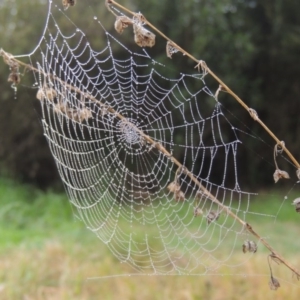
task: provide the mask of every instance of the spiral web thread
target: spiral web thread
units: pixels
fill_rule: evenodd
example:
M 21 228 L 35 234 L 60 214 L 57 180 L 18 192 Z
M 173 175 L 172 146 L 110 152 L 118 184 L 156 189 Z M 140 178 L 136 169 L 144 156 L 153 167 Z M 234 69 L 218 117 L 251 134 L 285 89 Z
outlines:
M 223 265 L 230 266 L 230 260 L 235 250 L 241 250 L 242 243 L 249 238 L 242 225 L 211 200 L 188 175 L 187 170 L 223 205 L 246 222 L 249 213 L 256 214 L 257 218 L 268 216 L 250 211 L 250 200 L 254 195 L 241 189 L 237 173 L 242 169 L 237 160 L 237 153 L 242 142 L 239 137 L 241 131 L 230 123 L 221 105 L 205 83 L 206 72 L 191 74 L 178 73 L 172 77 L 167 74 L 171 70 L 151 58 L 143 48 L 133 51 L 121 44 L 115 36 L 107 31 L 95 16 L 93 22 L 106 44 L 99 50 L 94 49 L 87 40 L 85 34 L 69 20 L 73 31 L 67 35 L 62 33 L 53 11 L 67 17 L 59 5 L 51 4 L 49 11 L 49 17 L 44 35 L 38 48 L 30 56 L 31 64 L 40 71 L 37 77 L 38 91 L 37 98 L 41 101 L 43 129 L 66 191 L 79 219 L 106 244 L 114 255 L 122 262 L 128 262 L 136 271 L 148 274 L 204 274 L 213 273 Z M 215 172 L 222 174 L 220 182 L 213 182 Z M 178 159 L 183 167 L 179 169 L 173 158 Z M 122 55 L 114 55 L 115 49 L 122 49 Z M 174 183 L 177 189 L 167 189 L 170 183 Z M 252 253 L 246 253 L 245 259 L 249 258 Z

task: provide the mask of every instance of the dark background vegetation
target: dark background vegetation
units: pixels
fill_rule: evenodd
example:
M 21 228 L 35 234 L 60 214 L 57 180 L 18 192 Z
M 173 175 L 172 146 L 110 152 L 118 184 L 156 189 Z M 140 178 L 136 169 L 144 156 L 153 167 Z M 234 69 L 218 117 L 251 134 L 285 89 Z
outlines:
M 292 0 L 262 0 L 258 1 L 240 0 L 164 0 L 149 0 L 145 1 L 131 0 L 120 0 L 120 3 L 136 11 L 140 11 L 156 26 L 168 36 L 196 57 L 205 60 L 208 66 L 251 107 L 256 109 L 260 117 L 286 144 L 297 159 L 300 147 L 299 137 L 300 131 L 300 58 L 299 54 L 300 44 L 300 2 Z M 34 82 L 30 75 L 23 76 L 16 95 L 7 80 L 9 72 L 7 65 L 0 63 L 0 163 L 2 175 L 10 176 L 24 182 L 28 182 L 43 188 L 60 186 L 60 182 L 53 159 L 47 146 L 38 117 L 39 104 L 35 96 L 37 91 L 32 86 Z M 0 5 L 0 48 L 15 55 L 30 53 L 38 42 L 43 30 L 47 11 L 47 1 L 35 0 L 1 0 Z M 95 14 L 108 29 L 112 27 L 114 20 L 113 16 L 107 12 L 103 1 L 87 0 L 77 4 L 83 8 L 72 10 L 72 18 L 77 26 L 83 29 L 91 42 L 99 42 L 98 28 L 92 26 L 90 20 Z M 265 174 L 261 167 L 261 156 L 272 156 L 272 150 L 266 148 L 257 159 L 247 163 L 247 177 L 265 179 L 267 185 L 273 181 L 269 174 Z M 246 122 L 250 120 L 249 115 L 240 113 L 237 103 L 223 95 L 227 108 Z M 171 63 L 165 55 L 165 43 L 159 43 L 150 52 L 160 62 Z M 178 55 L 172 62 L 176 59 L 176 66 L 183 72 L 190 72 L 195 65 L 184 57 Z M 262 130 L 252 121 L 253 131 L 260 135 Z M 68 22 L 62 18 L 60 26 L 67 26 Z M 246 162 L 247 156 L 239 158 Z M 55 1 L 61 6 L 61 0 Z M 248 144 L 249 150 L 254 145 Z

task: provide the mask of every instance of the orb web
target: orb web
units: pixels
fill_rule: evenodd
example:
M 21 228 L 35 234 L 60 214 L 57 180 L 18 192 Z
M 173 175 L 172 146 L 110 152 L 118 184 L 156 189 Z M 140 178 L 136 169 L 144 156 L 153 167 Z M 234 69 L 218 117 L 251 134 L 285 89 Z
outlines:
M 50 1 L 48 19 L 44 35 L 35 51 L 29 55 L 32 66 L 39 70 L 39 75 L 35 75 L 38 83 L 38 98 L 41 103 L 41 116 L 44 132 L 62 180 L 77 216 L 111 251 L 122 262 L 128 262 L 135 270 L 148 274 L 202 274 L 213 273 L 222 266 L 231 266 L 230 261 L 236 248 L 242 250 L 243 243 L 248 237 L 242 225 L 227 212 L 232 212 L 246 222 L 249 214 L 255 214 L 257 218 L 264 217 L 272 218 L 276 216 L 250 211 L 250 199 L 256 195 L 243 189 L 238 181 L 244 165 L 238 162 L 238 152 L 243 144 L 241 138 L 243 131 L 231 123 L 222 105 L 205 82 L 206 72 L 181 73 L 153 59 L 144 48 L 129 47 L 119 41 L 120 37 L 106 30 L 97 16 L 92 21 L 97 30 L 101 44 L 93 48 L 84 32 L 71 21 L 61 6 Z M 62 29 L 59 22 L 62 18 L 69 23 L 68 29 Z M 254 253 L 246 253 L 246 259 Z

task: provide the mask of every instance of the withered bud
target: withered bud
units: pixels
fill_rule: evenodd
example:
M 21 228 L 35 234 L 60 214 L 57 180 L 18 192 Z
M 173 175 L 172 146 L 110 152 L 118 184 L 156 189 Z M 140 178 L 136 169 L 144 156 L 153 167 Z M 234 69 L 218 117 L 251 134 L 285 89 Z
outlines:
M 106 106 L 105 108 L 104 105 L 101 109 L 101 112 L 100 113 L 102 117 L 103 117 L 108 114 L 108 110 Z
M 183 192 L 181 191 L 180 190 L 180 185 L 175 181 L 173 182 L 172 182 L 168 185 L 167 189 L 172 193 L 174 193 L 175 200 L 178 201 L 183 201 L 185 200 L 185 196 Z
M 276 170 L 273 175 L 273 176 L 275 183 L 277 183 L 279 179 L 288 179 L 290 178 L 289 174 L 285 171 L 278 169 L 276 169 Z
M 180 187 L 178 183 L 176 182 L 172 182 L 168 185 L 167 189 L 172 193 L 175 193 L 179 191 L 180 189 Z
M 213 211 L 210 211 L 206 217 L 208 225 L 209 223 L 210 225 L 210 223 L 218 220 L 220 216 L 220 213 L 212 210 Z
M 276 278 L 271 275 L 270 282 L 269 281 L 269 286 L 271 290 L 276 290 L 280 287 L 280 283 L 279 282 Z
M 53 101 L 56 96 L 57 98 L 57 92 L 52 88 L 44 87 L 39 89 L 36 96 L 38 100 L 42 101 L 46 99 L 47 100 L 52 102 Z
M 43 88 L 39 88 L 38 92 L 37 93 L 36 98 L 41 101 L 43 101 L 44 100 L 46 96 L 45 97 L 44 89 Z
M 124 29 L 128 27 L 128 26 L 133 24 L 133 20 L 126 16 L 117 16 L 116 19 L 114 26 L 117 32 L 121 34 L 122 32 L 123 34 Z
M 141 25 L 145 24 L 146 20 L 146 19 L 143 14 L 139 12 L 140 13 L 136 13 L 133 18 L 133 21 L 138 24 Z
M 155 40 L 156 36 L 153 33 L 146 29 L 142 26 L 138 24 L 133 24 L 134 32 L 134 39 L 137 45 L 141 47 L 153 47 L 155 44 Z
M 300 213 L 300 198 L 296 198 L 293 202 L 292 204 L 296 206 L 295 207 L 296 212 Z
M 194 209 L 194 216 L 196 217 L 204 214 L 203 213 L 203 212 L 201 208 L 197 207 Z
M 196 193 L 195 198 L 199 200 L 204 196 L 204 194 L 202 190 L 198 190 Z
M 65 104 L 61 102 L 60 102 L 54 105 L 54 111 L 57 113 L 66 113 L 68 110 L 68 106 Z
M 1 47 L 0 52 L 0 56 L 3 56 L 3 59 L 6 64 L 12 69 L 18 68 L 18 64 L 15 60 L 14 62 L 14 56 L 12 54 L 5 52 Z
M 78 121 L 81 122 L 89 119 L 92 118 L 92 113 L 89 109 L 85 108 L 81 109 L 77 111 Z
M 20 78 L 20 74 L 17 72 L 14 72 L 10 73 L 8 78 L 8 82 L 12 82 L 14 85 L 18 85 L 19 84 L 21 80 Z
M 76 0 L 62 0 L 62 4 L 65 10 L 69 8 L 69 6 L 74 6 L 76 4 Z
M 172 56 L 173 54 L 178 52 L 178 50 L 172 42 L 168 41 L 166 45 L 166 51 L 167 57 L 172 58 Z
M 185 196 L 183 192 L 179 190 L 180 191 L 175 192 L 174 197 L 175 195 L 175 201 L 180 202 L 178 201 L 183 201 L 185 200 Z
M 246 240 L 243 244 L 242 249 L 244 253 L 249 252 L 255 253 L 257 252 L 257 248 L 258 248 L 256 243 L 253 241 Z

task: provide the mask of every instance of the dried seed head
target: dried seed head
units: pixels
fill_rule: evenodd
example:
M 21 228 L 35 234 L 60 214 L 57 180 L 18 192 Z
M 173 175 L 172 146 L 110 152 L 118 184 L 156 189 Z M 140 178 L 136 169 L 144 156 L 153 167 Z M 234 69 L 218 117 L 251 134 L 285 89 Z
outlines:
M 79 122 L 82 122 L 91 118 L 92 118 L 92 113 L 89 109 L 85 108 L 84 108 L 82 109 L 81 109 L 77 111 L 78 119 Z
M 220 216 L 220 213 L 212 210 L 213 211 L 210 211 L 206 217 L 208 225 L 209 223 L 210 225 L 210 223 L 218 220 Z
M 10 69 L 10 73 L 8 77 L 8 82 L 12 82 L 14 86 L 20 83 L 20 79 L 19 66 L 18 62 L 14 61 L 13 57 L 14 56 L 5 52 L 1 49 L 0 54 L 1 56 L 2 54 L 5 63 L 9 65 Z
M 292 204 L 296 206 L 295 207 L 296 212 L 300 213 L 300 198 L 296 198 L 293 202 Z
M 14 59 L 14 56 L 11 54 L 6 52 L 2 49 L 0 49 L 0 56 L 3 56 L 3 59 L 6 64 L 12 69 L 14 70 L 19 68 L 18 61 L 17 63 Z
M 142 13 L 136 13 L 133 17 L 134 24 L 135 23 L 141 25 L 141 26 L 145 24 L 146 20 L 146 19 Z
M 8 82 L 12 82 L 14 85 L 18 85 L 20 82 L 20 76 L 19 72 L 13 72 L 13 71 L 9 74 L 8 81 Z
M 276 290 L 280 287 L 280 283 L 279 282 L 276 278 L 271 275 L 270 282 L 269 281 L 269 286 L 271 290 Z
M 289 174 L 285 171 L 278 169 L 277 168 L 275 172 L 274 172 L 273 176 L 275 183 L 277 183 L 279 179 L 285 178 L 283 179 L 288 179 L 290 178 Z
M 142 26 L 138 24 L 133 24 L 134 32 L 134 39 L 137 45 L 141 47 L 153 47 L 155 44 L 155 34 L 146 29 Z
M 172 42 L 168 41 L 166 45 L 166 51 L 167 57 L 172 58 L 172 56 L 173 54 L 178 52 L 179 51 L 176 47 Z
M 62 0 L 62 4 L 65 10 L 69 8 L 69 6 L 74 6 L 76 4 L 76 0 Z
M 208 72 L 208 68 L 206 63 L 204 62 L 206 61 L 200 60 L 199 59 L 198 64 L 193 68 L 197 68 L 198 70 L 198 72 L 203 72 L 205 74 L 209 73 Z
M 172 193 L 174 193 L 175 200 L 178 201 L 183 201 L 185 200 L 185 196 L 183 192 L 181 191 L 180 190 L 180 185 L 175 181 L 173 182 L 172 182 L 168 185 L 167 189 Z
M 175 193 L 179 191 L 180 189 L 180 187 L 178 183 L 176 182 L 172 182 L 168 185 L 167 189 L 172 193 Z
M 183 201 L 185 200 L 185 196 L 183 192 L 179 190 L 180 191 L 178 191 L 174 194 L 175 198 L 175 201 L 180 202 L 178 201 Z
M 243 244 L 242 249 L 244 253 L 249 252 L 256 253 L 257 251 L 257 244 L 253 241 L 246 240 Z
M 57 113 L 66 113 L 68 110 L 68 106 L 65 104 L 61 102 L 60 102 L 54 105 L 54 111 Z
M 38 100 L 43 101 L 43 100 L 47 100 L 51 102 L 53 102 L 56 97 L 57 97 L 57 92 L 52 88 L 44 87 L 39 89 L 36 96 Z
M 201 209 L 198 207 L 197 206 L 194 210 L 194 216 L 196 217 L 202 215 L 203 215 L 203 213 L 202 209 Z
M 88 118 L 92 118 L 92 112 L 88 109 L 87 108 L 77 109 L 67 108 L 65 105 L 65 111 L 67 116 L 71 119 L 77 122 L 81 123 L 84 121 L 90 119 Z
M 108 110 L 107 107 L 103 106 L 102 108 L 101 106 L 101 112 L 100 113 L 102 117 L 103 117 L 108 114 Z
M 57 98 L 57 92 L 52 88 L 46 88 L 45 91 L 46 97 L 49 101 L 53 101 L 56 96 Z
M 13 55 L 6 52 L 1 48 L 0 51 L 0 56 L 3 56 L 3 61 L 4 59 L 5 64 L 10 65 L 10 62 L 13 57 Z
M 43 88 L 39 88 L 38 92 L 37 93 L 36 98 L 41 101 L 43 101 L 44 100 L 46 96 L 45 97 L 44 89 Z
M 124 29 L 128 27 L 128 25 L 132 25 L 133 23 L 132 19 L 128 18 L 130 17 L 124 16 L 117 16 L 116 19 L 114 26 L 117 32 L 121 34 L 124 30 Z
M 196 193 L 195 198 L 199 200 L 204 196 L 204 193 L 200 190 L 199 189 Z

